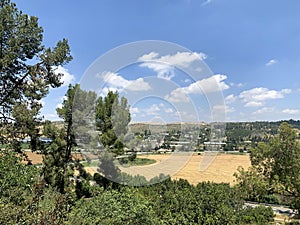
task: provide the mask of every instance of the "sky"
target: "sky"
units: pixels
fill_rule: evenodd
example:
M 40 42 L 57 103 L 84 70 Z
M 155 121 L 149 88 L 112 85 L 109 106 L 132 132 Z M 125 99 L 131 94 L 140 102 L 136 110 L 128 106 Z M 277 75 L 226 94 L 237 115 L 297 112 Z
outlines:
M 300 16 L 299 12 L 300 4 L 299 0 L 281 1 L 267 0 L 263 1 L 219 0 L 154 0 L 150 1 L 130 0 L 125 1 L 109 0 L 70 1 L 64 0 L 16 0 L 17 7 L 27 14 L 37 16 L 44 31 L 44 46 L 52 47 L 63 38 L 68 39 L 74 59 L 68 64 L 58 68 L 57 71 L 64 73 L 64 85 L 57 89 L 51 89 L 49 94 L 43 101 L 42 115 L 47 119 L 57 120 L 56 108 L 60 106 L 69 84 L 81 83 L 82 87 L 90 88 L 103 96 L 110 90 L 116 90 L 128 99 L 131 107 L 132 122 L 159 122 L 232 121 L 272 121 L 288 119 L 300 119 Z

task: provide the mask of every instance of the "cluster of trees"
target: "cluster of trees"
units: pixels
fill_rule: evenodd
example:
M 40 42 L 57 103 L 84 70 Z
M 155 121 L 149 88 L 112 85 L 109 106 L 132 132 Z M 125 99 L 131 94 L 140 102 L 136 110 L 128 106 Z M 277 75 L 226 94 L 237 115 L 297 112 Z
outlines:
M 20 158 L 11 152 L 1 152 L 0 165 L 1 172 L 0 179 L 0 224 L 105 224 L 202 224 L 266 224 L 274 219 L 272 209 L 263 207 L 255 208 L 245 208 L 238 192 L 227 184 L 200 183 L 196 186 L 191 185 L 185 180 L 174 181 L 167 179 L 163 182 L 143 187 L 125 186 L 111 182 L 105 183 L 97 173 L 95 176 L 96 184 L 92 185 L 88 182 L 92 177 L 80 177 L 81 191 L 71 189 L 62 193 L 56 188 L 46 182 L 39 176 L 41 169 L 34 166 L 29 166 L 22 163 Z
M 270 139 L 268 143 L 259 142 L 258 146 L 252 149 L 250 154 L 251 166 L 248 170 L 240 169 L 235 175 L 239 183 L 237 187 L 243 195 L 243 198 L 252 201 L 268 201 L 271 203 L 283 203 L 291 206 L 299 212 L 300 208 L 300 147 L 295 130 L 287 122 L 283 122 L 278 129 L 278 134 Z
M 227 147 L 231 149 L 239 147 L 243 145 L 245 141 L 251 141 L 251 145 L 254 147 L 257 143 L 262 142 L 268 143 L 270 139 L 276 135 L 279 128 L 282 123 L 285 122 L 289 124 L 296 129 L 300 129 L 300 120 L 292 120 L 283 121 L 269 122 L 265 121 L 249 122 L 231 122 L 226 124 L 226 131 L 225 131 L 227 139 Z

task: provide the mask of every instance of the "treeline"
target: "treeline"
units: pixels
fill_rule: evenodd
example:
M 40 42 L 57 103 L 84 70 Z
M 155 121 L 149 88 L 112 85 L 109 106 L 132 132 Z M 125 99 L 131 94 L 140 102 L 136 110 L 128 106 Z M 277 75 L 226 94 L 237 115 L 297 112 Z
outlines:
M 191 185 L 185 180 L 172 181 L 168 178 L 160 183 L 142 187 L 126 186 L 101 179 L 95 175 L 96 180 L 89 176 L 78 176 L 63 194 L 53 187 L 48 185 L 40 176 L 40 168 L 22 164 L 18 157 L 10 152 L 3 152 L 0 161 L 0 224 L 8 224 L 101 224 L 106 225 L 115 224 L 151 224 L 155 225 L 162 224 L 256 224 L 266 224 L 273 219 L 273 211 L 269 208 L 262 207 L 254 208 L 244 208 L 242 199 L 239 192 L 227 184 L 200 183 L 196 186 Z

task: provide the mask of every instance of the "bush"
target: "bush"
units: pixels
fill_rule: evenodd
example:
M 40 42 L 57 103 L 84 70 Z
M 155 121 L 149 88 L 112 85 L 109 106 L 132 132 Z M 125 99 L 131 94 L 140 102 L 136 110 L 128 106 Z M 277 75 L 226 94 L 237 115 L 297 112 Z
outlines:
M 262 202 L 270 204 L 281 204 L 279 197 L 274 195 L 264 195 L 263 197 L 262 195 L 261 202 Z
M 239 215 L 237 219 L 237 224 L 251 224 L 266 225 L 273 221 L 274 221 L 274 213 L 271 207 L 258 206 L 258 207 L 251 208 L 253 207 L 247 207 L 239 213 Z
M 136 225 L 145 224 L 154 225 L 159 224 L 155 214 L 151 206 L 145 198 L 137 193 L 134 189 L 126 188 L 119 192 L 114 190 L 107 190 L 97 196 L 90 199 L 82 199 L 78 201 L 75 207 L 71 212 L 69 216 L 67 224 L 78 225 L 82 225 L 86 224 L 91 225 L 95 224 L 108 225 L 114 224 L 115 225 Z

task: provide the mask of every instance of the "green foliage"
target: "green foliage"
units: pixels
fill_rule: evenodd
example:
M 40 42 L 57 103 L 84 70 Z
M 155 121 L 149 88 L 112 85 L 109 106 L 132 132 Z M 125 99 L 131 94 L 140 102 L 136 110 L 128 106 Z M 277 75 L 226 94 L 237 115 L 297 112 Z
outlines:
M 69 178 L 73 176 L 74 170 L 74 165 L 70 164 L 71 160 L 71 156 L 67 150 L 67 143 L 65 129 L 63 128 L 58 128 L 49 121 L 44 124 L 44 134 L 53 140 L 49 145 L 45 146 L 43 158 L 43 169 L 42 173 L 44 178 L 47 183 L 53 187 L 56 187 L 61 193 L 65 193 L 67 189 L 73 188 Z
M 268 144 L 264 143 L 260 143 L 257 147 L 252 149 L 250 157 L 252 166 L 248 171 L 241 170 L 236 174 L 235 174 L 239 183 L 238 188 L 245 194 L 246 199 L 259 201 L 266 200 L 264 196 L 276 193 L 284 196 L 288 196 L 291 200 L 291 206 L 296 209 L 300 209 L 299 199 L 300 193 L 300 147 L 298 142 L 296 133 L 288 123 L 284 122 L 279 127 L 277 136 L 273 137 Z
M 73 130 L 76 140 L 77 144 L 80 148 L 84 148 L 85 150 L 94 149 L 98 148 L 97 143 L 98 145 L 99 139 L 98 135 L 92 132 L 95 128 L 93 126 L 95 123 L 95 111 L 94 107 L 97 96 L 95 92 L 91 91 L 85 91 L 81 89 L 79 85 L 75 85 L 70 93 L 72 97 L 69 100 L 68 95 L 64 101 L 69 105 L 68 116 L 68 120 L 72 120 L 72 126 Z
M 95 224 L 112 225 L 110 224 L 119 225 L 129 224 L 128 225 L 152 224 L 154 225 L 159 224 L 154 212 L 149 202 L 142 196 L 138 192 L 133 189 L 126 188 L 119 192 L 114 190 L 105 191 L 97 196 L 91 199 L 83 199 L 78 202 L 75 207 L 69 215 L 68 224 L 76 225 L 77 224 L 86 224 L 90 225 Z
M 119 101 L 119 93 L 110 91 L 104 98 L 100 97 L 97 99 L 96 106 L 96 124 L 97 128 L 100 132 L 100 140 L 103 145 L 108 151 L 113 153 L 116 155 L 122 155 L 124 152 L 124 145 L 122 141 L 127 131 L 128 127 L 127 127 L 130 120 L 130 114 L 127 99 L 123 96 Z
M 262 206 L 258 206 L 253 208 L 251 207 L 247 207 L 239 213 L 239 217 L 237 221 L 240 225 L 254 224 L 261 225 L 266 225 L 271 223 L 274 219 L 274 213 L 271 207 L 265 208 L 267 207 Z
M 21 163 L 21 158 L 11 151 L 1 151 L 0 164 L 0 224 L 61 224 L 63 221 L 70 207 L 68 194 L 62 195 L 50 188 L 46 188 L 45 184 L 39 177 L 40 172 L 38 168 Z
M 39 171 L 33 166 L 25 165 L 21 163 L 21 157 L 18 157 L 15 153 L 1 149 L 0 154 L 0 172 L 1 170 L 0 177 L 0 197 L 5 199 L 10 202 L 17 204 L 19 204 L 26 199 L 26 195 L 32 190 L 35 182 L 37 182 Z
M 39 170 L 35 167 L 22 164 L 17 156 L 10 152 L 1 152 L 0 169 L 4 172 L 0 174 L 0 224 L 105 224 L 205 224 L 265 224 L 273 219 L 273 215 L 269 209 L 260 207 L 253 209 L 242 207 L 242 202 L 236 191 L 227 184 L 199 183 L 196 187 L 183 180 L 173 181 L 169 178 L 162 182 L 147 186 L 132 188 L 111 182 L 96 172 L 93 179 L 102 186 L 106 181 L 108 185 L 104 188 L 89 185 L 90 176 L 82 168 L 77 168 L 79 172 L 75 193 L 68 188 L 63 194 L 51 186 L 47 187 L 46 183 L 39 179 Z M 145 182 L 145 177 L 131 177 L 122 173 L 118 175 L 126 180 L 126 175 L 130 185 L 138 185 Z M 159 182 L 165 177 L 161 176 L 156 178 Z M 149 182 L 155 183 L 155 178 Z
M 19 138 L 24 138 L 25 134 L 31 137 L 33 150 L 37 149 L 36 141 L 39 133 L 36 128 L 40 120 L 38 113 L 41 108 L 40 100 L 47 95 L 50 87 L 59 87 L 61 83 L 60 79 L 63 74 L 56 74 L 55 69 L 59 66 L 63 65 L 71 60 L 70 49 L 66 39 L 60 40 L 53 49 L 46 48 L 42 45 L 43 35 L 43 29 L 39 26 L 37 17 L 29 16 L 17 9 L 16 5 L 8 0 L 0 0 L 0 32 L 1 36 L 0 45 L 0 73 L 1 77 L 0 82 L 0 119 L 1 127 L 0 138 L 2 143 L 8 143 Z
M 152 159 L 144 158 L 137 158 L 133 160 L 131 160 L 126 164 L 124 165 L 127 166 L 139 166 L 148 165 L 156 163 L 156 160 Z

